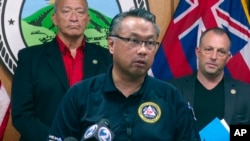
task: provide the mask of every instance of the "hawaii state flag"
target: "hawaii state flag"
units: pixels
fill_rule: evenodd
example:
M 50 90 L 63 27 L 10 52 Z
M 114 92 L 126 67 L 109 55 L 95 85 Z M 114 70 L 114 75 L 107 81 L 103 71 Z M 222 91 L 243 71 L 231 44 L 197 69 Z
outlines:
M 6 91 L 3 85 L 0 80 L 0 141 L 4 140 L 3 139 L 4 133 L 7 126 L 8 121 L 10 114 L 10 100 L 9 96 Z
M 198 45 L 199 38 L 202 32 L 207 29 L 213 27 L 221 27 L 228 31 L 231 37 L 232 43 L 231 52 L 233 56 L 226 66 L 225 73 L 237 79 L 250 83 L 250 33 L 249 24 L 250 18 L 248 9 L 247 0 L 180 0 L 173 17 L 166 31 L 159 49 L 156 55 L 154 63 L 151 68 L 151 72 L 154 77 L 164 80 L 167 80 L 193 73 L 197 68 L 197 62 L 195 54 L 195 49 Z

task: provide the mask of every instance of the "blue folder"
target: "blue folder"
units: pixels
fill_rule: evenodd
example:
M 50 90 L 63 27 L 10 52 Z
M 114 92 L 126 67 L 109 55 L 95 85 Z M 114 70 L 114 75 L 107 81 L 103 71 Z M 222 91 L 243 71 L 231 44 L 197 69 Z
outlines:
M 201 139 L 201 141 L 229 141 L 230 139 L 230 134 L 228 129 L 227 128 L 228 124 L 226 127 L 220 119 L 216 118 L 213 120 L 207 125 L 199 132 Z

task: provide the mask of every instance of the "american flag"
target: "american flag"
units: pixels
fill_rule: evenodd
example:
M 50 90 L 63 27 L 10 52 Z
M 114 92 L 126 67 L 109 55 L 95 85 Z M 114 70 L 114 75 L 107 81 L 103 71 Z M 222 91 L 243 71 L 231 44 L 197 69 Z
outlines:
M 9 96 L 6 91 L 3 85 L 0 80 L 0 141 L 4 140 L 3 139 L 4 133 L 7 126 L 8 120 L 9 120 L 10 110 L 10 100 Z
M 232 43 L 231 52 L 233 56 L 231 60 L 227 64 L 225 70 L 226 75 L 229 75 L 237 79 L 250 83 L 250 35 L 249 25 L 250 19 L 247 2 L 246 0 L 180 0 L 173 17 L 166 31 L 159 49 L 156 55 L 154 64 L 152 66 L 151 70 L 154 77 L 164 80 L 167 80 L 193 73 L 197 68 L 197 62 L 195 54 L 195 49 L 198 45 L 199 38 L 202 32 L 207 29 L 213 27 L 221 27 L 228 31 L 231 37 Z

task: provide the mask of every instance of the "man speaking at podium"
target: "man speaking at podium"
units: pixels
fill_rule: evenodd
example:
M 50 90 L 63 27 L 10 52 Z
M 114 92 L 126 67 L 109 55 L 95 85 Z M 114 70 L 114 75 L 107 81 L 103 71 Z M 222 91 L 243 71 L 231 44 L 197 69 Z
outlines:
M 194 125 L 194 118 L 191 111 L 178 90 L 166 82 L 148 76 L 147 73 L 152 64 L 159 45 L 157 41 L 159 34 L 159 28 L 155 22 L 155 16 L 146 10 L 140 9 L 132 9 L 132 10 L 116 15 L 111 23 L 108 40 L 109 51 L 113 57 L 113 64 L 108 70 L 106 74 L 102 74 L 83 81 L 70 88 L 63 99 L 52 125 L 49 137 L 49 140 L 62 140 L 67 137 L 71 136 L 81 140 L 87 129 L 98 122 L 102 119 L 107 119 L 109 122 L 109 128 L 114 134 L 114 141 L 137 141 L 141 140 L 146 141 L 195 141 L 200 140 L 199 134 Z M 93 134 L 97 133 L 93 129 L 101 129 L 96 127 L 91 130 Z

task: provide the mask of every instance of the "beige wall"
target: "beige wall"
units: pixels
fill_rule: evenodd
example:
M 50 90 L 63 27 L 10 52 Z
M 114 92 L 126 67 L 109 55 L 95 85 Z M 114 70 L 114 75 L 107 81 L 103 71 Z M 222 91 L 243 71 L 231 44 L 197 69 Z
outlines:
M 179 2 L 179 0 L 149 0 L 150 9 L 156 16 L 157 23 L 160 27 L 161 28 L 161 32 L 159 40 L 160 42 L 170 21 L 172 17 L 174 11 Z M 9 94 L 11 93 L 11 88 L 12 76 L 5 68 L 1 62 L 0 64 L 0 79 L 4 85 L 6 89 Z M 4 141 L 18 141 L 19 135 L 17 131 L 12 127 L 12 123 L 10 118 L 4 137 Z
M 166 29 L 169 23 L 176 8 L 179 2 L 179 0 L 160 0 L 162 2 L 157 2 L 158 0 L 149 0 L 150 10 L 152 12 L 156 15 L 156 21 L 158 25 L 159 25 L 161 29 L 161 32 L 159 40 L 160 42 L 161 40 L 164 35 Z

